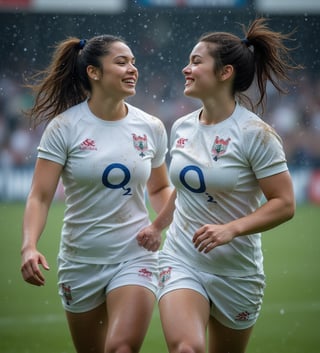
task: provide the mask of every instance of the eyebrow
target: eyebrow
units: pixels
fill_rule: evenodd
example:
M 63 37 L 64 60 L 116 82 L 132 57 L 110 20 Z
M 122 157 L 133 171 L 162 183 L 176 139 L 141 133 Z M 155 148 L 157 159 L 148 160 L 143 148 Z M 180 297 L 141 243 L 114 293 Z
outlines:
M 190 56 L 190 59 L 195 59 L 197 57 L 201 58 L 203 57 L 199 54 L 194 54 Z
M 131 57 L 124 55 L 119 55 L 114 58 L 115 60 L 121 58 L 126 60 L 130 59 L 128 60 L 133 60 L 133 61 L 137 58 L 133 57 L 135 56 Z

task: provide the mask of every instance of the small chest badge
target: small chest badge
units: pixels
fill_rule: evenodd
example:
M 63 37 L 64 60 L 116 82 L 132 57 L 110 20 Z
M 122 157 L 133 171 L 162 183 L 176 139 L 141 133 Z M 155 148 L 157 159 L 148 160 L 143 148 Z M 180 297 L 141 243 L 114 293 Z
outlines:
M 217 161 L 219 157 L 225 153 L 227 149 L 229 142 L 231 139 L 229 138 L 225 140 L 221 138 L 218 137 L 220 136 L 216 136 L 216 137 L 211 150 L 212 156 L 214 161 Z
M 146 156 L 145 155 L 144 153 L 148 148 L 147 136 L 145 134 L 142 136 L 137 136 L 137 135 L 133 133 L 132 135 L 133 137 L 133 144 L 136 150 L 137 150 L 141 153 L 139 155 L 142 157 Z

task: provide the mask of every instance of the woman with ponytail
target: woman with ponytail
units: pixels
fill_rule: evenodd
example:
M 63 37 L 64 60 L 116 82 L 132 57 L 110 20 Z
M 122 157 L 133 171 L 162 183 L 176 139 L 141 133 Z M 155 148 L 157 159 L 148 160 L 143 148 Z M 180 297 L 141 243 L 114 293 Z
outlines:
M 138 238 L 157 236 L 164 228 L 170 224 L 160 256 L 160 279 L 159 306 L 163 329 L 170 353 L 245 353 L 251 332 L 259 314 L 264 291 L 265 281 L 261 243 L 261 233 L 277 226 L 293 217 L 295 210 L 295 204 L 292 184 L 281 140 L 275 131 L 253 112 L 254 108 L 263 108 L 266 94 L 266 85 L 269 80 L 281 93 L 280 80 L 289 80 L 289 70 L 298 68 L 289 58 L 289 50 L 283 42 L 290 37 L 270 30 L 264 19 L 256 19 L 246 31 L 244 27 L 244 39 L 229 33 L 216 32 L 203 35 L 192 50 L 188 64 L 182 71 L 185 77 L 184 95 L 199 99 L 203 103 L 201 108 L 177 120 L 172 127 L 170 144 L 172 156 L 169 173 L 175 190 L 168 204 L 151 225 L 139 233 Z M 253 84 L 255 78 L 258 89 L 258 101 L 254 102 L 244 95 Z
M 125 102 L 126 97 L 134 95 L 138 76 L 135 60 L 130 48 L 122 39 L 106 34 L 89 40 L 69 38 L 58 44 L 49 67 L 37 75 L 35 83 L 28 85 L 35 91 L 35 102 L 28 115 L 34 124 L 48 123 L 40 142 L 31 189 L 27 199 L 23 223 L 22 260 L 21 272 L 24 280 L 32 285 L 45 286 L 45 278 L 41 269 L 50 270 L 45 256 L 38 250 L 37 244 L 44 229 L 50 206 L 60 178 L 64 184 L 66 205 L 63 223 L 58 261 L 58 275 L 59 293 L 64 307 L 75 348 L 78 353 L 139 352 L 153 312 L 158 280 L 158 250 L 161 238 L 144 239 L 143 246 L 139 245 L 136 237 L 139 230 L 150 223 L 145 202 L 145 191 L 147 187 L 151 204 L 156 211 L 160 211 L 170 192 L 165 161 L 167 142 L 166 132 L 163 124 L 160 120 Z

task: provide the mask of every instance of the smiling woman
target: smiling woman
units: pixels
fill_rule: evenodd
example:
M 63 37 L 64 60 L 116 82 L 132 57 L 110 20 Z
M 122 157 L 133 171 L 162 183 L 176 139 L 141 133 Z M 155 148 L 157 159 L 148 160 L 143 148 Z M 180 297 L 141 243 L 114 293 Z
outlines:
M 264 18 L 253 20 L 248 29 L 243 26 L 244 38 L 225 32 L 214 32 L 202 35 L 189 54 L 189 63 L 182 71 L 185 78 L 184 95 L 201 100 L 202 107 L 176 120 L 171 129 L 171 150 L 170 176 L 175 189 L 173 196 L 152 225 L 141 231 L 139 237 L 155 234 L 170 224 L 162 250 L 159 257 L 160 278 L 159 303 L 160 315 L 169 353 L 200 352 L 219 353 L 223 352 L 244 353 L 261 307 L 265 283 L 261 242 L 261 233 L 291 219 L 296 211 L 292 184 L 281 139 L 272 128 L 244 104 L 243 94 L 251 85 L 256 75 L 258 90 L 257 107 L 262 107 L 268 80 L 282 93 L 278 80 L 288 80 L 288 72 L 299 67 L 291 63 L 288 47 L 282 42 L 290 36 L 275 32 L 268 27 Z
M 49 266 L 45 256 L 36 248 L 45 226 L 50 206 L 61 176 L 63 182 L 66 202 L 58 262 L 58 276 L 59 292 L 66 314 L 74 345 L 78 353 L 96 352 L 103 353 L 118 351 L 120 347 L 129 352 L 138 352 L 144 340 L 153 311 L 157 286 L 158 249 L 161 242 L 161 236 L 148 239 L 141 243 L 136 238 L 138 231 L 150 223 L 148 211 L 145 202 L 146 188 L 154 211 L 159 211 L 169 197 L 170 187 L 166 171 L 165 156 L 167 148 L 167 137 L 164 125 L 159 119 L 125 102 L 125 98 L 134 95 L 138 72 L 131 49 L 122 39 L 107 34 L 88 39 L 69 38 L 58 44 L 48 69 L 35 76 L 35 85 L 29 85 L 35 92 L 35 103 L 28 115 L 35 125 L 45 121 L 48 125 L 41 139 L 30 193 L 27 200 L 23 224 L 22 261 L 21 271 L 25 281 L 36 286 L 45 286 L 45 278 L 40 267 L 48 270 Z

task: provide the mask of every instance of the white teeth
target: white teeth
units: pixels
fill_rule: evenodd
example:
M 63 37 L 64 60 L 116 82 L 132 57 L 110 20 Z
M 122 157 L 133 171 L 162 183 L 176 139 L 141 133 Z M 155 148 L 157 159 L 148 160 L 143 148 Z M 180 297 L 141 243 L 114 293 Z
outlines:
M 124 82 L 133 84 L 136 82 L 133 80 L 125 80 Z

